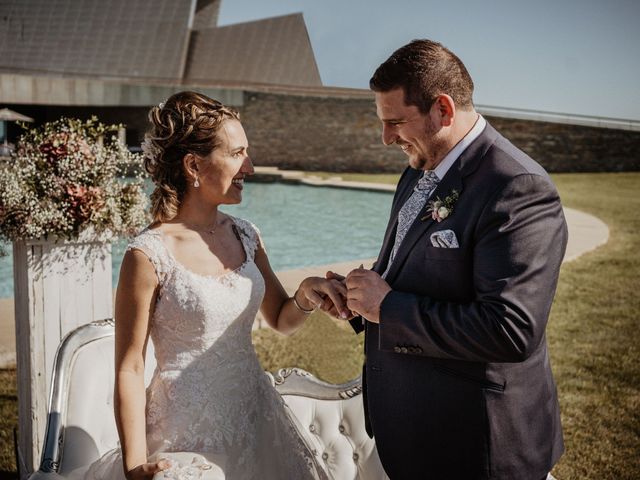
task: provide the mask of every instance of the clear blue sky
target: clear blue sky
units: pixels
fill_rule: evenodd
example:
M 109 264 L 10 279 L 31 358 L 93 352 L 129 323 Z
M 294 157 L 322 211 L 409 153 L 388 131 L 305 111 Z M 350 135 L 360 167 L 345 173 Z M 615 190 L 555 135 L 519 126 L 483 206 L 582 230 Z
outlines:
M 329 86 L 368 88 L 368 80 L 375 69 L 393 50 L 415 38 L 429 38 L 439 41 L 456 53 L 465 63 L 475 82 L 475 100 L 477 104 L 548 111 L 554 112 L 640 120 L 640 0 L 298 0 L 222 0 L 219 24 L 224 25 L 299 12 L 304 15 L 323 83 Z

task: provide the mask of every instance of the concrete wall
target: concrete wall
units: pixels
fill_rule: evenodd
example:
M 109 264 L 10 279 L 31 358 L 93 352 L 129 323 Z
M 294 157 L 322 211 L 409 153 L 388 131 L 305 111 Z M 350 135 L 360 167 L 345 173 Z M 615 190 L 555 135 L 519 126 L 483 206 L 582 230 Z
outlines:
M 80 78 L 40 75 L 42 76 L 0 72 L 0 103 L 38 105 L 88 106 L 135 106 L 146 107 L 157 104 L 176 92 L 188 89 L 194 89 L 219 100 L 227 105 L 240 105 L 243 97 L 242 93 L 239 89 L 195 87 L 180 83 L 151 85 L 147 83 L 126 83 L 122 81 L 91 78 Z

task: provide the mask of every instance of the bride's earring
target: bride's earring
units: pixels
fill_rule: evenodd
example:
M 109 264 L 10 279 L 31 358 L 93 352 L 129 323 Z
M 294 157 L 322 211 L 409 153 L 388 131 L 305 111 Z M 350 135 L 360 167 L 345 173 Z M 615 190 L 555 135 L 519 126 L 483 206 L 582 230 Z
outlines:
M 200 184 L 197 177 L 196 178 L 193 184 L 194 187 L 197 188 L 201 185 Z

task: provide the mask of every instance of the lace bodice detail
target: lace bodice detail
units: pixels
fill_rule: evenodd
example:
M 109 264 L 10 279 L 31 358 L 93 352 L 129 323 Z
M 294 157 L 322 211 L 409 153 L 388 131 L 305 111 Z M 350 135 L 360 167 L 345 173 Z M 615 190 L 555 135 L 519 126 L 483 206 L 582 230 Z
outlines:
M 234 270 L 215 277 L 200 275 L 189 270 L 177 261 L 165 245 L 160 231 L 146 229 L 129 244 L 128 249 L 137 249 L 146 254 L 156 270 L 159 280 L 158 293 L 150 328 L 150 335 L 153 342 L 159 371 L 166 372 L 184 369 L 218 342 L 214 351 L 220 354 L 233 343 L 232 352 L 225 351 L 225 362 L 246 361 L 248 353 L 253 352 L 250 334 L 253 323 L 263 298 L 265 289 L 263 277 L 254 262 L 255 252 L 260 242 L 259 231 L 249 221 L 233 218 L 234 226 L 242 242 L 246 258 L 242 264 Z M 219 341 L 224 332 L 224 341 Z
M 265 292 L 265 282 L 253 259 L 261 241 L 258 229 L 248 221 L 231 217 L 247 258 L 237 269 L 215 277 L 196 274 L 179 263 L 167 248 L 159 231 L 147 229 L 137 236 L 127 248 L 141 250 L 155 267 L 159 282 L 155 306 L 150 322 L 150 335 L 154 347 L 157 366 L 147 391 L 146 414 L 148 452 L 188 451 L 213 453 L 226 457 L 226 479 L 327 478 L 308 447 L 300 437 L 282 399 L 272 386 L 260 365 L 251 341 L 251 329 Z

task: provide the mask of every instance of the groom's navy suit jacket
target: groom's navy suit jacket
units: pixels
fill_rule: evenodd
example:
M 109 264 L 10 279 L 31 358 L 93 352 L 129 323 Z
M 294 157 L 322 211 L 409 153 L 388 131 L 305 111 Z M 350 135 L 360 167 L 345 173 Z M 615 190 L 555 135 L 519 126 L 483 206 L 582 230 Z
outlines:
M 487 124 L 485 130 L 457 159 L 430 198 L 444 198 L 454 190 L 461 192 L 451 216 L 438 223 L 422 211 L 408 232 L 386 278 L 392 290 L 382 301 L 379 325 L 356 319 L 351 321 L 356 331 L 365 329 L 364 399 L 368 433 L 375 437 L 382 462 L 391 479 L 461 479 L 539 480 L 544 477 L 564 451 L 557 394 L 550 366 L 545 331 L 567 242 L 567 228 L 558 194 L 545 170 Z M 373 270 L 384 273 L 395 238 L 398 213 L 423 172 L 407 167 L 398 184 L 382 248 Z M 430 242 L 431 233 L 446 229 L 454 231 L 460 248 L 436 248 Z

